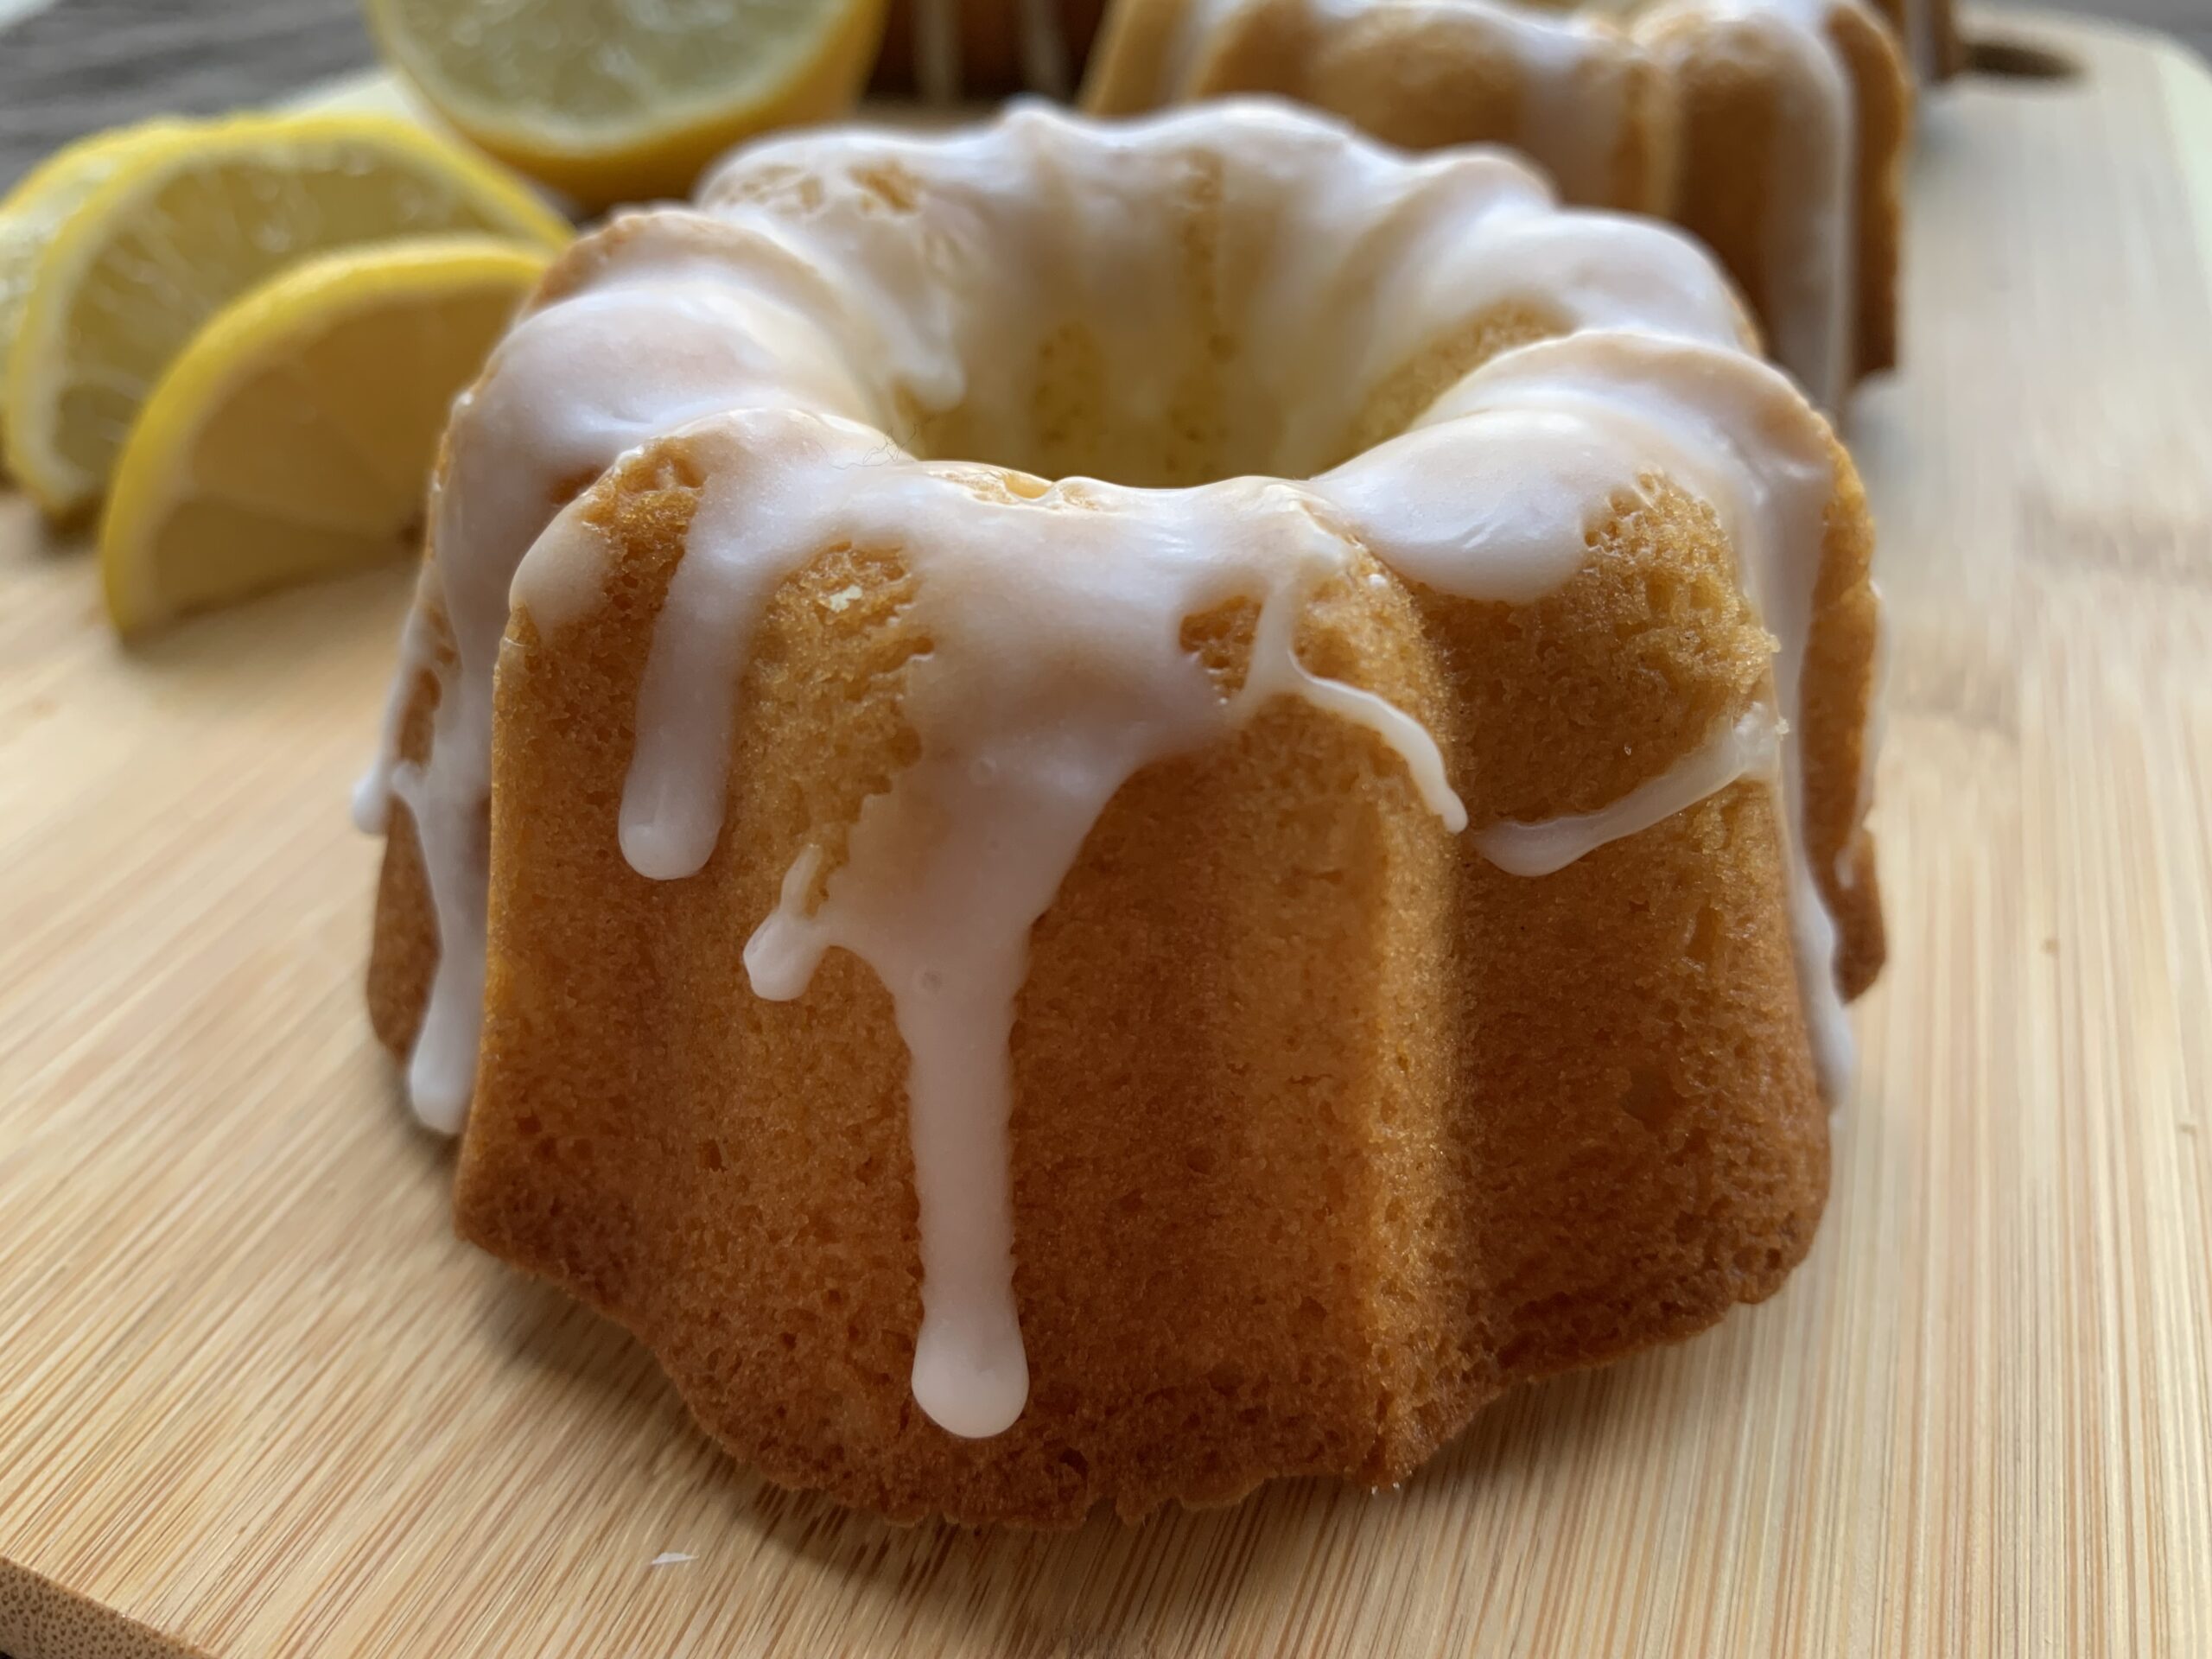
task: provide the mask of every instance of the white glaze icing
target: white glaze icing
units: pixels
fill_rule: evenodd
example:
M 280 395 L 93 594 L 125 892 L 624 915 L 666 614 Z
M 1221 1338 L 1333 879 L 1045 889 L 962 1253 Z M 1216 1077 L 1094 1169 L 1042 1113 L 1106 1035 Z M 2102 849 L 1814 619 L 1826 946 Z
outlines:
M 438 674 L 437 630 L 430 601 L 434 574 L 427 568 L 403 628 L 397 666 L 388 696 L 377 757 L 352 794 L 352 814 L 357 828 L 366 834 L 387 834 L 393 799 L 404 800 L 414 823 L 429 885 L 440 950 L 431 998 L 407 1065 L 410 1098 L 421 1122 L 441 1134 L 459 1133 L 473 1086 L 480 1021 L 484 958 L 482 910 L 486 896 L 487 827 L 455 809 L 466 805 L 467 780 L 460 783 L 464 799 L 454 799 L 454 782 L 441 769 L 435 783 L 429 769 L 401 758 L 406 716 L 425 673 Z M 456 694 L 440 674 L 442 699 Z
M 1714 505 L 1782 650 L 1774 675 L 1782 710 L 1793 711 L 1831 479 L 1822 427 L 1779 376 L 1744 354 L 1725 282 L 1678 234 L 1637 221 L 1555 212 L 1528 172 L 1485 155 L 1407 158 L 1285 108 L 1238 104 L 1109 128 L 1026 110 L 982 132 L 929 140 L 829 131 L 760 145 L 721 170 L 705 194 L 713 219 L 682 214 L 605 233 L 558 299 L 523 321 L 459 410 L 433 519 L 432 582 L 454 633 L 428 762 L 384 766 L 419 826 L 440 923 L 441 968 L 410 1079 L 425 1121 L 459 1121 L 480 1017 L 492 665 L 512 602 L 548 636 L 592 610 L 601 588 L 604 539 L 561 499 L 648 435 L 683 428 L 706 482 L 648 658 L 620 837 L 632 864 L 659 880 L 696 872 L 720 837 L 731 720 L 753 624 L 779 583 L 812 552 L 843 538 L 900 546 L 933 646 L 911 667 L 904 706 L 922 758 L 863 808 L 811 913 L 819 852 L 803 854 L 746 953 L 760 995 L 798 995 L 824 949 L 851 949 L 883 979 L 907 1046 L 925 1281 L 916 1397 L 954 1433 L 992 1433 L 1020 1413 L 1027 1379 L 1013 1300 L 1006 1044 L 1034 923 L 1114 790 L 1147 761 L 1215 741 L 1269 698 L 1294 696 L 1372 729 L 1447 828 L 1465 821 L 1428 734 L 1387 701 L 1306 671 L 1292 646 L 1307 596 L 1381 565 L 1449 594 L 1526 603 L 1580 567 L 1593 524 L 1659 472 Z M 1408 431 L 1302 483 L 1255 476 L 1177 491 L 1030 479 L 967 462 L 918 460 L 887 433 L 953 411 L 1012 451 L 1027 442 L 1025 368 L 1070 317 L 1098 336 L 1119 417 L 1142 423 L 1167 411 L 1191 272 L 1175 217 L 1151 205 L 1203 175 L 1224 200 L 1198 319 L 1222 355 L 1234 461 L 1293 476 L 1327 463 L 1370 390 L 1432 340 L 1497 304 L 1524 304 L 1578 333 L 1498 357 L 1448 392 Z M 1802 978 L 1826 1079 L 1835 1081 L 1832 934 L 1798 849 L 1794 744 L 1783 767 Z M 1244 688 L 1226 700 L 1179 642 L 1185 617 L 1238 596 L 1261 606 Z M 1633 816 L 1660 798 L 1656 783 L 1618 807 Z
M 351 800 L 351 815 L 356 828 L 364 834 L 383 836 L 388 832 L 395 772 L 401 762 L 401 747 L 406 715 L 423 674 L 434 665 L 435 631 L 430 611 L 422 601 L 421 583 L 404 623 L 399 643 L 397 664 L 387 698 L 377 753 L 368 770 L 357 782 Z
M 1485 859 L 1510 874 L 1533 877 L 1554 874 L 1605 845 L 1644 830 L 1717 793 L 1745 775 L 1765 774 L 1776 766 L 1783 728 L 1771 708 L 1761 702 L 1737 719 L 1720 721 L 1706 742 L 1656 777 L 1617 800 L 1592 811 L 1538 821 L 1504 820 L 1477 832 L 1474 843 Z
M 1617 200 L 1616 162 L 1625 119 L 1630 54 L 1615 23 L 1593 8 L 1546 26 L 1544 21 L 1512 12 L 1525 80 L 1515 143 L 1541 161 L 1568 201 Z

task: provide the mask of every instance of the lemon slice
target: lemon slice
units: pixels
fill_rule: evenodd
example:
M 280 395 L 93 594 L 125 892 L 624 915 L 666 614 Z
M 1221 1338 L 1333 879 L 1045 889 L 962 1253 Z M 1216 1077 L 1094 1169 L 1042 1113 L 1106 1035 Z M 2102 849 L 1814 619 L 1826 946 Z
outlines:
M 419 550 L 419 525 L 435 451 L 453 399 L 473 378 L 550 258 L 536 244 L 461 236 L 405 240 L 319 257 L 276 276 L 219 313 L 194 339 L 154 390 L 120 457 L 99 542 L 109 612 L 122 632 L 137 632 L 192 611 Z
M 111 175 L 91 190 L 37 258 L 8 365 L 3 415 L 8 467 L 50 514 L 65 518 L 96 500 L 145 396 L 199 326 L 223 305 L 302 257 L 363 242 L 444 232 L 485 232 L 556 244 L 569 227 L 509 175 L 403 121 L 383 116 L 319 114 L 238 118 L 162 134 L 122 152 Z
M 98 134 L 62 149 L 24 176 L 0 203 L 0 386 L 5 384 L 8 354 L 29 288 L 37 257 L 66 219 L 96 188 L 111 176 L 132 149 L 175 132 L 182 124 L 162 119 Z
M 884 21 L 884 0 L 366 0 L 371 24 L 385 54 L 443 118 L 493 155 L 589 204 L 683 194 L 721 150 L 752 133 L 840 113 L 852 103 L 872 66 Z

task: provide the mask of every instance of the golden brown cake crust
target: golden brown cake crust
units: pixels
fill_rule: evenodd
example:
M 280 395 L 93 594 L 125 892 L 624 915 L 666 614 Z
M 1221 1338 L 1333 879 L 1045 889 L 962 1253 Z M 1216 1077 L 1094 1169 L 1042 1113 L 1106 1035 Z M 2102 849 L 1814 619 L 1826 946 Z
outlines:
M 753 997 L 739 957 L 797 851 L 912 757 L 896 693 L 914 640 L 898 615 L 906 582 L 896 548 L 826 550 L 772 605 L 744 683 L 723 841 L 698 876 L 655 884 L 623 861 L 615 823 L 644 656 L 696 496 L 682 441 L 663 441 L 609 475 L 589 501 L 620 554 L 604 609 L 550 641 L 518 616 L 499 676 L 491 969 L 482 1069 L 455 1189 L 463 1235 L 594 1302 L 652 1345 L 708 1430 L 767 1476 L 896 1516 L 1070 1525 L 1099 1503 L 1134 1517 L 1165 1502 L 1226 1502 L 1274 1473 L 1395 1482 L 1512 1382 L 1681 1337 L 1775 1289 L 1808 1246 L 1826 1193 L 1827 1147 L 1781 914 L 1783 861 L 1769 790 L 1747 781 L 1541 880 L 1503 875 L 1437 825 L 1377 739 L 1300 702 L 1273 704 L 1229 745 L 1148 768 L 1116 796 L 1036 932 L 1014 1041 L 1016 1288 L 1033 1378 L 1029 1411 L 994 1440 L 957 1440 L 918 1413 L 906 1382 L 920 1303 L 902 1052 L 886 993 L 858 960 L 835 951 L 797 1002 Z M 1551 598 L 1522 608 L 1357 581 L 1323 596 L 1300 639 L 1312 669 L 1382 691 L 1437 733 L 1475 823 L 1591 809 L 1660 772 L 1761 692 L 1770 650 L 1707 510 L 1667 489 L 1608 528 L 1589 567 Z M 1841 454 L 1816 659 L 1840 678 L 1808 722 L 1809 774 L 1823 803 L 1856 771 L 1864 663 L 1847 634 L 1865 608 L 1864 506 Z M 1230 679 L 1242 671 L 1237 616 L 1194 622 L 1190 643 Z

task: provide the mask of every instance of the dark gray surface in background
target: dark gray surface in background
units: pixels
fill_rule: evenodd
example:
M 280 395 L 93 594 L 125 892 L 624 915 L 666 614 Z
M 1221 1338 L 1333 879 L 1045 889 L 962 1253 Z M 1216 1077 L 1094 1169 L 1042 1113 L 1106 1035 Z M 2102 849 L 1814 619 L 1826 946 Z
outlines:
M 275 99 L 310 83 L 369 66 L 373 54 L 355 0 L 57 0 L 57 3 L 0 28 L 0 189 L 43 156 L 81 133 L 159 112 L 209 113 Z M 2212 0 L 2106 0 L 2076 10 L 2141 23 L 2177 35 L 2212 57 Z M 2004 32 L 1999 10 L 1970 33 Z
M 45 155 L 83 133 L 158 112 L 212 113 L 264 102 L 313 82 L 371 65 L 374 55 L 357 0 L 60 0 L 0 29 L 0 189 Z

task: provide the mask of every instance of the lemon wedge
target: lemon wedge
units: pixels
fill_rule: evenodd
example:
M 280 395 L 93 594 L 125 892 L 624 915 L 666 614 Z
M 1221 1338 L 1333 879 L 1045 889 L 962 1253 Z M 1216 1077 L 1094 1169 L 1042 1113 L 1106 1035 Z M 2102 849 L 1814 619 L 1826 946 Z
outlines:
M 457 236 L 404 240 L 326 255 L 301 264 L 237 300 L 207 323 L 156 386 L 120 456 L 98 543 L 104 587 L 111 619 L 127 634 L 270 588 L 419 550 L 419 527 L 434 454 L 453 399 L 474 378 L 550 257 L 535 243 Z
M 10 354 L 1 412 L 9 469 L 51 516 L 67 518 L 96 500 L 146 395 L 201 323 L 247 289 L 305 257 L 357 244 L 444 232 L 483 232 L 557 245 L 569 226 L 509 175 L 404 121 L 378 115 L 249 116 L 168 131 L 120 152 L 111 174 L 86 194 L 36 258 Z
M 162 120 L 102 132 L 64 148 L 27 174 L 0 203 L 0 385 L 4 385 L 9 348 L 16 333 L 38 256 L 69 214 L 114 173 L 132 149 L 175 132 L 181 123 Z
M 850 105 L 872 66 L 882 29 L 886 0 L 366 0 L 371 25 L 385 54 L 446 120 L 496 156 L 591 205 L 685 193 L 705 166 L 731 143 L 759 131 L 835 115 Z

